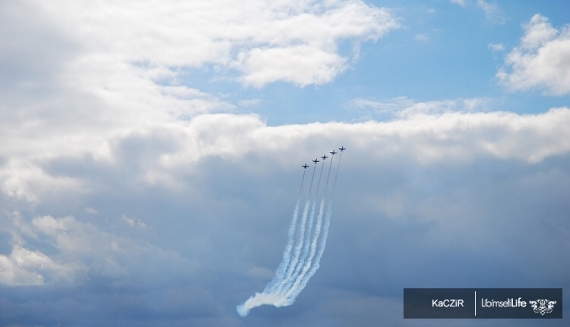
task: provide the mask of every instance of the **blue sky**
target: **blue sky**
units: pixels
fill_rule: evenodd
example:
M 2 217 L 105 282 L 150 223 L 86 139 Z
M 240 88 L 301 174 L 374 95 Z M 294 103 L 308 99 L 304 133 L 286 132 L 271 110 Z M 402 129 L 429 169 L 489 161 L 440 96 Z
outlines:
M 566 326 L 569 319 L 548 321 L 524 320 L 402 320 L 402 296 L 404 287 L 559 287 L 570 288 L 570 204 L 570 26 L 568 2 L 465 0 L 418 1 L 244 1 L 170 2 L 101 1 L 94 3 L 51 1 L 1 2 L 0 12 L 0 326 L 356 326 Z M 241 318 L 234 308 L 271 281 L 282 257 L 302 173 L 301 164 L 343 145 L 348 148 L 341 167 L 326 248 L 318 270 L 292 305 L 284 307 L 262 306 Z

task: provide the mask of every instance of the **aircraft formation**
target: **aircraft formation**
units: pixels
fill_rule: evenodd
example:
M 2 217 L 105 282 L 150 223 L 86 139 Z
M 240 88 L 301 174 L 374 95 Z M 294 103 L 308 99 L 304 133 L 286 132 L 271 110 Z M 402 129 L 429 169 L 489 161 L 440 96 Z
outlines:
M 316 272 L 325 249 L 332 212 L 332 201 L 335 190 L 343 152 L 347 149 L 342 145 L 338 158 L 332 191 L 328 194 L 328 187 L 335 154 L 339 153 L 334 150 L 329 152 L 331 154 L 324 189 L 319 193 L 320 186 L 326 159 L 329 158 L 326 154 L 319 158 L 312 160 L 314 164 L 310 183 L 307 193 L 302 193 L 306 170 L 310 165 L 304 164 L 299 193 L 288 234 L 288 241 L 283 253 L 283 258 L 277 269 L 275 277 L 268 283 L 263 292 L 257 292 L 243 303 L 236 307 L 238 314 L 243 317 L 247 316 L 250 310 L 261 305 L 271 305 L 278 307 L 292 305 L 296 298 L 305 287 L 310 279 Z M 322 162 L 314 194 L 313 187 L 318 162 Z M 305 204 L 301 215 L 299 212 L 300 206 L 304 199 Z M 325 204 L 328 206 L 325 214 Z
M 333 156 L 338 153 L 334 150 L 332 151 L 328 152 Z M 343 147 L 345 146 L 342 146 L 338 149 L 342 152 L 346 150 L 347 149 Z M 316 163 L 321 162 L 317 159 L 319 158 L 315 158 L 315 159 L 311 161 L 316 164 Z M 322 156 L 321 159 L 324 160 L 328 158 L 325 153 L 325 155 Z M 307 164 L 304 164 L 302 167 L 305 169 L 309 167 Z

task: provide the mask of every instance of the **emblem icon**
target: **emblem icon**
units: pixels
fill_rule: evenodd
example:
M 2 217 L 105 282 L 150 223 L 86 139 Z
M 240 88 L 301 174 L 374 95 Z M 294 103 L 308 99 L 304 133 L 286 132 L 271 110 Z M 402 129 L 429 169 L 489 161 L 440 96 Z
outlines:
M 532 307 L 534 312 L 539 314 L 544 315 L 553 311 L 554 306 L 556 303 L 556 301 L 551 301 L 547 299 L 538 299 L 534 301 L 529 301 Z

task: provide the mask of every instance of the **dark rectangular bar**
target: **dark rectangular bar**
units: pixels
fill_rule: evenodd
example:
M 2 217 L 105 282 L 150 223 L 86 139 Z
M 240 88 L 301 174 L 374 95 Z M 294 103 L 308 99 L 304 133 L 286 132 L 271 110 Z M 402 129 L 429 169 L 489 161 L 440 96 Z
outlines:
M 491 318 L 512 319 L 562 319 L 562 288 L 435 288 L 404 288 L 404 319 L 442 318 L 463 319 Z

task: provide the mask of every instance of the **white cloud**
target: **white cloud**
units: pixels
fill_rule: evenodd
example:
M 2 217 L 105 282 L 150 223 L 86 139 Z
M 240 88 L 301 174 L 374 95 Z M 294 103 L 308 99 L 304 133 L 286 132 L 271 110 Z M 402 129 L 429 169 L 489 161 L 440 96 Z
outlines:
M 318 136 L 324 140 L 342 139 L 358 148 L 365 149 L 379 149 L 389 144 L 399 152 L 404 152 L 422 162 L 438 162 L 447 158 L 459 158 L 470 159 L 482 154 L 489 154 L 502 159 L 512 158 L 530 162 L 538 162 L 549 156 L 567 153 L 570 149 L 570 132 L 566 127 L 570 122 L 570 112 L 568 108 L 553 109 L 544 114 L 530 115 L 520 115 L 504 112 L 462 112 L 448 111 L 444 106 L 454 106 L 453 102 L 447 103 L 418 103 L 406 111 L 404 119 L 384 123 L 370 122 L 356 124 L 336 123 L 266 127 L 253 116 L 243 117 L 241 122 L 234 120 L 225 120 L 220 117 L 208 116 L 202 117 L 201 126 L 215 129 L 208 132 L 211 137 L 208 153 L 229 154 L 240 156 L 252 151 L 286 151 L 283 149 L 296 149 L 295 144 L 303 144 L 307 138 Z M 466 109 L 479 106 L 479 100 L 463 100 L 462 105 Z M 233 137 L 229 139 L 219 134 L 228 129 Z M 192 153 L 196 155 L 195 151 L 200 151 L 192 146 Z M 196 138 L 195 142 L 203 143 Z M 281 145 L 274 148 L 274 144 Z
M 484 0 L 476 0 L 476 5 L 484 11 L 486 19 L 491 22 L 501 24 L 505 23 L 507 19 L 506 15 L 504 13 L 495 2 L 487 2 Z M 464 8 L 467 4 L 467 0 L 451 0 L 451 2 L 460 6 Z
M 61 188 L 82 192 L 81 186 L 70 179 L 54 179 L 32 163 L 56 157 L 86 155 L 113 165 L 113 141 L 138 132 L 166 128 L 183 129 L 184 121 L 199 114 L 232 111 L 236 106 L 217 96 L 183 85 L 181 76 L 196 69 L 211 70 L 217 79 L 235 79 L 245 84 L 260 87 L 270 82 L 287 81 L 300 86 L 330 82 L 347 67 L 351 54 L 341 54 L 339 48 L 352 43 L 354 59 L 362 42 L 377 39 L 398 26 L 396 18 L 386 9 L 373 7 L 361 1 L 268 1 L 254 0 L 237 3 L 223 0 L 204 2 L 171 1 L 159 4 L 135 1 L 104 1 L 100 2 L 52 1 L 37 0 L 0 6 L 0 29 L 8 31 L 13 42 L 0 42 L 0 50 L 14 74 L 0 77 L 0 95 L 4 100 L 0 105 L 0 139 L 9 140 L 0 149 L 0 156 L 7 161 L 0 169 L 0 187 L 4 193 L 28 202 L 34 202 L 47 184 L 59 184 Z M 149 180 L 165 180 L 165 176 L 155 172 L 144 177 Z M 251 100 L 240 105 L 254 105 Z M 12 30 L 15 25 L 23 27 L 19 30 Z
M 241 100 L 239 103 L 240 106 L 245 107 L 251 107 L 260 105 L 263 101 L 264 100 L 258 99 L 248 99 L 244 100 Z
M 414 39 L 418 41 L 425 42 L 429 41 L 429 36 L 427 34 L 423 33 L 422 34 L 418 34 L 414 36 Z
M 73 283 L 78 278 L 84 278 L 86 269 L 83 265 L 74 262 L 62 263 L 55 262 L 49 257 L 42 252 L 30 250 L 15 244 L 9 257 L 4 255 L 0 255 L 0 283 L 7 285 L 42 285 L 46 283 Z
M 0 168 L 0 188 L 5 196 L 37 204 L 56 197 L 68 199 L 93 192 L 94 186 L 112 180 L 130 188 L 142 189 L 159 184 L 175 189 L 185 182 L 179 175 L 199 172 L 201 161 L 211 157 L 233 158 L 240 161 L 249 154 L 289 156 L 300 160 L 312 154 L 309 148 L 298 149 L 298 145 L 314 139 L 327 144 L 333 140 L 363 148 L 383 148 L 388 144 L 399 153 L 406 153 L 420 162 L 437 162 L 448 156 L 467 160 L 483 154 L 505 159 L 517 159 L 529 162 L 538 162 L 549 156 L 566 153 L 570 148 L 568 131 L 570 112 L 567 108 L 553 109 L 544 114 L 530 115 L 487 111 L 491 99 L 475 98 L 418 102 L 403 96 L 383 102 L 366 99 L 355 99 L 348 105 L 393 114 L 393 120 L 387 122 L 345 123 L 317 123 L 304 125 L 268 126 L 257 115 L 215 114 L 199 115 L 188 121 L 164 122 L 135 132 L 130 130 L 110 136 L 100 136 L 100 141 L 110 148 L 105 156 L 97 156 L 97 147 L 91 149 L 91 142 L 85 142 L 83 135 L 67 135 L 67 143 L 77 143 L 78 149 L 70 151 L 64 147 L 38 147 L 35 140 L 27 140 L 15 155 L 7 151 L 6 156 L 20 156 L 28 160 L 12 161 Z M 64 162 L 76 162 L 71 167 Z M 116 180 L 116 176 L 123 176 L 121 180 Z M 96 175 L 87 172 L 97 171 Z M 312 146 L 318 146 L 313 140 Z M 79 147 L 84 140 L 83 148 Z
M 1 227 L 1 231 L 12 235 L 10 243 L 12 248 L 10 255 L 0 254 L 0 284 L 12 286 L 31 285 L 60 284 L 71 284 L 85 280 L 87 270 L 86 266 L 81 263 L 74 260 L 61 260 L 61 258 L 54 258 L 47 255 L 39 249 L 32 249 L 26 246 L 26 240 L 38 241 L 37 229 L 31 224 L 27 223 L 17 211 L 0 215 Z
M 129 217 L 125 215 L 124 214 L 121 218 L 124 222 L 128 224 L 129 226 L 134 227 L 141 229 L 143 229 L 147 227 L 145 223 L 140 219 L 138 219 L 134 217 Z
M 71 1 L 52 2 L 36 1 L 57 23 L 92 54 L 87 60 L 76 66 L 72 73 L 82 73 L 91 66 L 102 68 L 110 62 L 130 64 L 137 63 L 150 63 L 153 68 L 166 69 L 166 76 L 170 67 L 199 67 L 206 64 L 212 64 L 222 68 L 231 68 L 241 73 L 238 79 L 244 84 L 258 87 L 277 81 L 285 81 L 300 85 L 328 83 L 344 70 L 347 59 L 338 53 L 338 44 L 345 41 L 376 40 L 390 30 L 398 27 L 396 20 L 388 10 L 370 6 L 361 1 L 274 1 L 252 0 L 237 3 L 225 0 L 205 2 L 170 1 L 160 4 L 131 1 L 120 2 L 110 1 L 83 3 Z
M 4 231 L 9 231 L 12 235 L 12 251 L 10 255 L 0 255 L 0 284 L 11 285 L 76 284 L 84 282 L 88 274 L 92 276 L 104 276 L 118 280 L 127 279 L 141 271 L 160 269 L 164 261 L 190 272 L 196 266 L 173 251 L 161 249 L 122 235 L 106 232 L 91 224 L 78 221 L 72 216 L 57 218 L 50 216 L 35 217 L 31 222 L 27 222 L 17 213 L 13 213 L 11 226 L 2 226 Z M 139 219 L 123 216 L 122 220 L 131 226 L 141 229 L 146 228 L 146 224 Z M 32 243 L 41 248 L 51 247 L 49 255 L 39 249 L 33 249 L 25 243 Z
M 521 39 L 519 46 L 515 47 L 505 58 L 506 67 L 499 70 L 496 75 L 500 83 L 514 91 L 521 91 L 535 89 L 542 89 L 547 95 L 564 95 L 570 93 L 570 27 L 566 26 L 558 30 L 553 28 L 546 17 L 535 14 L 528 23 L 524 25 L 525 33 Z
M 384 102 L 356 98 L 349 105 L 395 114 L 395 119 L 388 122 L 369 122 L 360 124 L 334 123 L 268 127 L 257 115 L 210 114 L 198 116 L 187 122 L 166 123 L 143 132 L 123 134 L 102 142 L 114 143 L 107 157 L 90 156 L 92 164 L 110 168 L 107 174 L 126 169 L 129 173 L 123 182 L 140 188 L 161 183 L 173 187 L 180 184 L 179 172 L 197 170 L 201 160 L 214 156 L 240 158 L 249 153 L 283 153 L 305 143 L 307 139 L 316 137 L 323 140 L 343 139 L 363 147 L 382 148 L 384 142 L 390 142 L 401 151 L 405 151 L 422 162 L 443 157 L 451 151 L 462 149 L 458 153 L 461 157 L 470 158 L 482 153 L 487 153 L 500 158 L 516 158 L 530 162 L 538 162 L 549 156 L 567 152 L 570 146 L 564 137 L 568 132 L 568 109 L 553 109 L 546 113 L 528 116 L 502 112 L 486 112 L 490 99 L 478 98 L 417 102 L 405 97 L 400 97 Z M 84 153 L 91 151 L 88 141 L 83 148 L 75 153 L 57 152 L 53 149 L 45 149 L 43 153 L 33 146 L 29 146 L 31 159 L 27 161 L 18 161 L 0 168 L 1 188 L 5 196 L 26 199 L 38 204 L 51 198 L 56 194 L 88 194 L 97 180 L 85 175 L 55 174 L 44 168 L 47 158 L 57 158 L 63 156 L 81 161 Z M 124 144 L 139 144 L 144 145 L 140 152 L 125 152 Z M 70 136 L 69 141 L 80 143 L 82 135 Z M 452 146 L 448 143 L 440 143 L 441 139 L 454 140 Z M 302 152 L 289 154 L 302 158 Z M 36 172 L 32 174 L 21 173 L 27 171 Z
M 504 51 L 505 49 L 504 45 L 501 43 L 494 44 L 492 43 L 488 45 L 488 48 L 492 50 L 493 51 Z
M 349 107 L 366 108 L 373 109 L 380 112 L 396 112 L 401 110 L 404 108 L 412 106 L 415 102 L 415 101 L 404 96 L 393 98 L 388 101 L 384 102 L 369 99 L 357 98 L 352 100 L 347 104 Z
M 477 6 L 482 9 L 485 13 L 486 18 L 490 21 L 496 23 L 501 23 L 501 24 L 506 22 L 506 17 L 502 10 L 498 7 L 496 3 L 490 3 L 486 2 L 483 0 L 477 0 Z
M 359 98 L 351 100 L 347 105 L 351 107 L 366 109 L 370 109 L 382 113 L 390 113 L 400 118 L 408 117 L 417 114 L 439 114 L 449 112 L 463 112 L 486 111 L 488 108 L 488 104 L 493 100 L 486 98 L 474 98 L 434 101 L 418 102 L 412 99 L 403 96 L 390 99 L 386 101 L 379 101 Z

